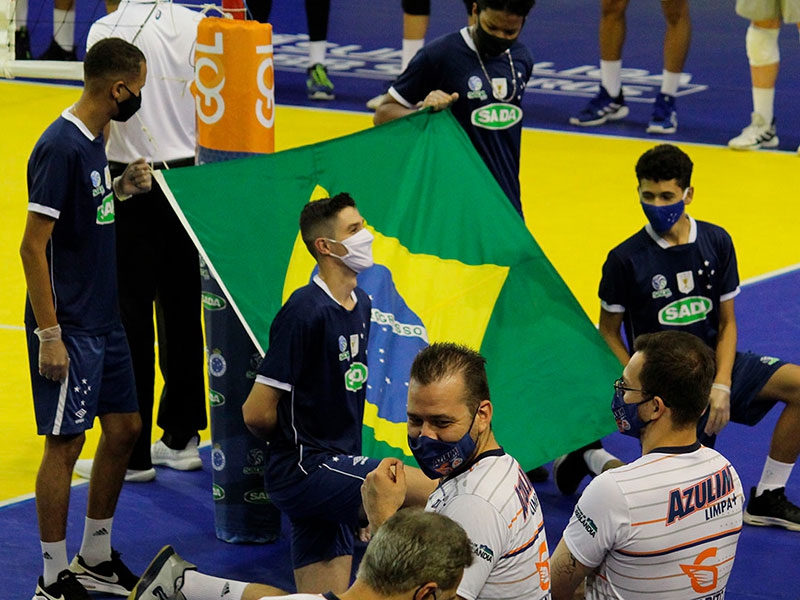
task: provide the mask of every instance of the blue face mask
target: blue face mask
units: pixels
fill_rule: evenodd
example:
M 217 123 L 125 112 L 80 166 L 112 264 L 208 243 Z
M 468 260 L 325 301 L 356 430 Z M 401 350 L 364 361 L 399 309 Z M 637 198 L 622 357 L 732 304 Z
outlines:
M 424 474 L 431 479 L 438 479 L 448 475 L 461 466 L 471 457 L 476 448 L 476 442 L 470 435 L 470 431 L 474 422 L 475 416 L 473 416 L 473 420 L 468 430 L 462 438 L 455 442 L 448 442 L 421 435 L 414 437 L 408 436 L 409 447 Z
M 639 415 L 638 408 L 641 404 L 651 401 L 654 398 L 649 398 L 637 403 L 625 403 L 624 398 L 624 390 L 615 390 L 613 399 L 611 405 L 611 409 L 617 424 L 618 429 L 620 433 L 636 438 L 640 438 L 642 431 L 651 421 L 643 421 Z
M 673 204 L 661 206 L 657 206 L 643 202 L 641 204 L 646 217 L 654 230 L 660 234 L 667 232 L 676 224 L 685 211 L 685 199 L 689 188 L 686 188 L 680 201 Z

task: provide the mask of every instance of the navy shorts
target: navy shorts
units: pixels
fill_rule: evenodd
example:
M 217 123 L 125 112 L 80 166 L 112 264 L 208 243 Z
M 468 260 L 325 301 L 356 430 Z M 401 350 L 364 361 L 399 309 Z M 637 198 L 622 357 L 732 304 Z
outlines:
M 291 526 L 291 548 L 293 569 L 296 569 L 340 556 L 352 556 L 354 547 L 354 530 L 359 526 L 359 514 L 362 503 L 360 489 L 366 475 L 378 466 L 379 460 L 361 456 L 341 455 L 329 455 L 321 463 L 294 484 L 269 493 L 272 501 L 289 519 Z
M 774 357 L 757 355 L 751 352 L 737 352 L 732 372 L 731 399 L 731 421 L 750 426 L 756 425 L 772 408 L 775 404 L 776 400 L 762 398 L 757 400 L 758 395 L 769 380 L 781 366 L 788 363 Z M 707 436 L 702 433 L 708 418 L 707 410 L 698 427 L 700 441 L 707 446 L 713 447 L 715 436 Z
M 37 427 L 39 435 L 77 435 L 93 427 L 94 417 L 112 413 L 139 412 L 130 353 L 123 326 L 119 324 L 114 330 L 105 335 L 91 336 L 61 334 L 70 359 L 68 377 L 62 382 L 54 382 L 39 375 L 38 366 L 39 340 L 32 330 L 27 331 L 28 354 Z

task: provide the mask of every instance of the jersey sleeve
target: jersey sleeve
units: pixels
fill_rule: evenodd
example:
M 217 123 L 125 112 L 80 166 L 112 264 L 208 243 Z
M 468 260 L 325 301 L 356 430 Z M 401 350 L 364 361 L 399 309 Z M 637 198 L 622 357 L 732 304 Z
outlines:
M 602 268 L 602 276 L 600 281 L 598 294 L 600 299 L 602 308 L 613 313 L 624 313 L 628 304 L 628 290 L 626 272 L 624 264 L 618 255 L 612 250 L 608 255 L 606 260 Z
M 429 92 L 437 88 L 440 78 L 427 50 L 423 48 L 412 59 L 405 70 L 394 83 L 389 90 L 389 94 L 398 102 L 407 108 L 412 108 L 422 101 Z
M 621 547 L 630 529 L 630 520 L 625 499 L 615 480 L 607 473 L 593 479 L 581 496 L 563 534 L 563 539 L 570 551 L 581 564 L 594 568 L 600 565 L 608 553 L 615 548 Z
M 303 359 L 306 354 L 305 348 L 309 338 L 310 321 L 314 318 L 313 314 L 308 314 L 299 303 L 292 302 L 291 298 L 279 311 L 274 319 L 270 329 L 269 347 L 258 369 L 256 381 L 274 387 L 288 391 L 292 391 L 300 376 L 303 365 Z
M 68 200 L 73 187 L 69 182 L 73 179 L 74 173 L 71 164 L 71 153 L 66 144 L 57 144 L 51 140 L 38 147 L 31 157 L 28 170 L 28 191 L 29 199 L 28 210 L 58 219 Z
M 731 299 L 739 294 L 739 280 L 737 260 L 735 249 L 731 238 L 729 234 L 723 230 L 721 234 L 720 246 L 721 246 L 720 256 L 722 260 L 720 265 L 722 269 L 721 278 L 721 289 L 720 302 L 724 302 Z
M 507 531 L 507 525 L 493 506 L 483 498 L 470 495 L 463 495 L 455 498 L 444 507 L 439 513 L 449 517 L 461 525 L 468 535 L 475 558 L 471 566 L 466 569 L 458 589 L 458 596 L 470 600 L 475 600 L 479 595 L 496 564 L 503 552 L 504 544 L 503 532 Z

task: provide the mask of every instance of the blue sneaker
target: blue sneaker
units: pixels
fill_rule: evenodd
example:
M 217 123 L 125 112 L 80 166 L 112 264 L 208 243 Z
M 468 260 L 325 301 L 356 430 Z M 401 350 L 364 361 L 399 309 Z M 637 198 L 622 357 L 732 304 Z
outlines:
M 599 92 L 576 117 L 570 117 L 570 124 L 580 126 L 595 126 L 604 124 L 607 121 L 612 121 L 622 119 L 628 115 L 629 109 L 625 105 L 622 90 L 616 98 L 612 98 L 602 85 Z
M 328 76 L 326 67 L 318 62 L 307 70 L 308 75 L 307 82 L 307 95 L 310 100 L 331 100 L 335 98 L 334 91 L 334 86 Z
M 646 131 L 652 134 L 671 134 L 677 132 L 677 114 L 675 108 L 675 97 L 667 94 L 660 93 L 655 100 L 652 116 Z

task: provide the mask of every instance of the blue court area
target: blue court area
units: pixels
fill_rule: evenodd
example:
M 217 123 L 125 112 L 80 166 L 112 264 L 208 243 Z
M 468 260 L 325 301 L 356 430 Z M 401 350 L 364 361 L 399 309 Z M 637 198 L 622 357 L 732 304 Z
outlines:
M 206 447 L 203 472 L 183 473 L 160 470 L 156 483 L 124 485 L 114 529 L 116 544 L 133 571 L 141 571 L 162 545 L 169 543 L 205 572 L 293 588 L 287 537 L 269 545 L 231 545 L 215 540 L 210 458 Z M 336 86 L 337 100 L 323 105 L 305 98 L 305 16 L 298 0 L 274 0 L 273 14 L 277 103 L 363 112 L 366 100 L 385 90 L 400 66 L 401 13 L 399 0 L 333 0 L 330 24 L 330 75 Z M 692 1 L 694 29 L 692 46 L 678 100 L 679 130 L 668 140 L 723 145 L 750 121 L 750 84 L 743 40 L 747 23 L 733 13 L 733 1 Z M 527 127 L 578 132 L 567 120 L 593 95 L 599 80 L 597 40 L 598 2 L 583 0 L 539 1 L 522 33 L 537 62 L 524 104 Z M 774 355 L 796 363 L 800 362 L 800 271 L 796 270 L 746 285 L 736 303 L 741 348 Z M 800 598 L 800 533 L 745 526 L 726 599 L 732 600 Z M 658 0 L 635 0 L 630 7 L 623 82 L 632 113 L 626 120 L 587 131 L 606 135 L 655 139 L 644 132 L 652 101 L 660 86 L 662 22 Z M 40 565 L 34 501 L 30 498 L 0 508 L 4 539 L 0 552 L 3 569 L 0 597 L 23 598 L 31 596 Z M 780 37 L 783 62 L 775 98 L 780 150 L 794 152 L 800 142 L 800 48 L 796 27 L 785 26 Z M 757 483 L 779 409 L 774 409 L 756 429 L 730 424 L 718 441 L 717 448 L 731 460 L 747 488 Z M 554 549 L 576 499 L 564 498 L 550 481 L 536 486 L 543 507 L 550 546 Z M 428 40 L 453 30 L 466 22 L 461 0 L 434 0 Z M 80 544 L 87 485 L 75 486 L 70 511 L 68 546 L 72 552 Z M 45 50 L 50 34 L 46 22 L 51 5 L 31 3 L 31 18 L 38 14 L 43 24 L 33 31 L 34 54 Z M 634 441 L 613 434 L 604 441 L 609 449 L 627 460 L 638 453 Z M 79 31 L 103 11 L 102 3 L 78 2 Z M 800 472 L 795 472 L 786 491 L 790 499 L 800 499 Z M 611 403 L 611 381 L 606 395 L 597 402 Z M 764 252 L 771 252 L 768 233 L 764 232 Z M 276 136 L 292 135 L 277 125 Z M 758 197 L 735 200 L 758 203 Z
M 291 590 L 293 585 L 286 523 L 279 541 L 265 545 L 232 545 L 217 540 L 214 533 L 214 510 L 211 492 L 211 471 L 209 451 L 208 446 L 201 451 L 203 471 L 182 473 L 159 468 L 157 481 L 145 484 L 126 483 L 122 492 L 113 531 L 116 546 L 132 570 L 140 572 L 163 545 L 172 544 L 186 559 L 196 563 L 201 571 L 214 575 L 265 583 Z M 800 587 L 800 570 L 796 567 L 800 553 L 800 534 L 780 529 L 745 526 L 740 537 L 736 561 L 726 593 L 727 600 L 797 600 Z M 774 354 L 795 363 L 800 362 L 800 304 L 795 290 L 800 289 L 800 269 L 779 276 L 745 286 L 737 304 L 737 314 L 740 325 L 740 348 Z M 3 567 L 2 598 L 25 598 L 31 595 L 40 560 L 34 499 L 28 499 L 0 508 L 4 542 L 0 548 L 0 563 Z M 717 447 L 735 466 L 747 490 L 757 483 L 768 448 L 769 436 L 779 413 L 777 407 L 754 429 L 731 423 L 719 437 Z M 554 549 L 574 507 L 576 497 L 563 497 L 550 480 L 535 487 L 542 504 L 550 549 Z M 68 529 L 68 549 L 79 548 L 88 486 L 84 483 L 73 488 Z M 613 433 L 604 440 L 604 446 L 623 459 L 631 460 L 638 456 L 636 441 Z M 787 488 L 787 495 L 795 500 L 800 496 L 800 473 L 795 473 Z M 610 402 L 612 385 L 610 381 L 608 398 L 598 398 L 598 402 Z

